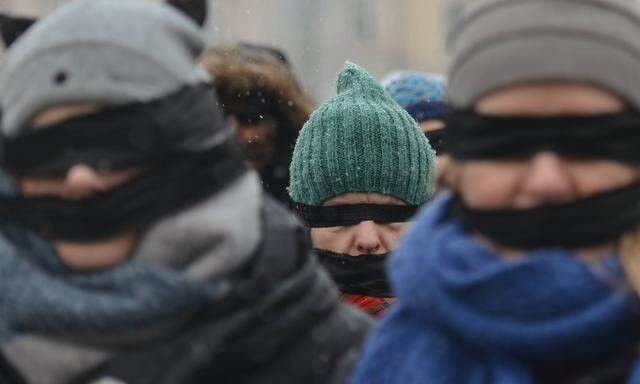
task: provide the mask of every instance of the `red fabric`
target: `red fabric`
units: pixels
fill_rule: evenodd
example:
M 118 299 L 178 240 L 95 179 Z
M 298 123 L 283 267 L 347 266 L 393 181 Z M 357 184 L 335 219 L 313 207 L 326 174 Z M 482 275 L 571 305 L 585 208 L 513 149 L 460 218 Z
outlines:
M 376 317 L 380 317 L 386 313 L 390 305 L 394 303 L 396 299 L 391 297 L 387 297 L 383 298 L 349 294 L 344 293 L 340 293 L 340 301 L 348 303 Z

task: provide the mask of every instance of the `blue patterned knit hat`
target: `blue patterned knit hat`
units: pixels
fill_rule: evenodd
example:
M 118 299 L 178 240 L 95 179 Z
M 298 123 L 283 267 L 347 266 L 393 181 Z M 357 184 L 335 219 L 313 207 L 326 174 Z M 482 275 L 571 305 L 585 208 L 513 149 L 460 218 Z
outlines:
M 409 71 L 400 71 L 398 72 L 393 72 L 382 80 L 386 90 L 396 102 L 406 110 L 418 122 L 430 119 L 440 119 L 444 117 L 446 103 L 443 101 L 446 85 L 446 79 L 440 75 Z

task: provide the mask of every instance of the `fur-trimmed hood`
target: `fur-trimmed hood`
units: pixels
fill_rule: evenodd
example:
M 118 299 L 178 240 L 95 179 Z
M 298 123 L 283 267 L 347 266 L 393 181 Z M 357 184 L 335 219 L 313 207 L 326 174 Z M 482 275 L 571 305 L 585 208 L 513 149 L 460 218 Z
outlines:
M 223 109 L 228 114 L 234 114 L 240 111 L 257 96 L 263 96 L 271 101 L 278 113 L 277 119 L 285 119 L 287 124 L 300 129 L 313 110 L 314 105 L 309 96 L 301 88 L 288 66 L 271 51 L 267 49 L 261 49 L 239 45 L 212 48 L 206 52 L 202 61 L 202 65 L 211 75 Z

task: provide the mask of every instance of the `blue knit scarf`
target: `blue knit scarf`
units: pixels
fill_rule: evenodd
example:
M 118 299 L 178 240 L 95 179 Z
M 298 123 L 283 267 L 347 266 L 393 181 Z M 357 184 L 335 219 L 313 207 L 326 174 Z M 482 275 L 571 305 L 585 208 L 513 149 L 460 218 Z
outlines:
M 535 251 L 516 261 L 506 261 L 481 245 L 466 233 L 460 224 L 448 215 L 449 196 L 444 196 L 422 212 L 392 258 L 390 264 L 390 279 L 399 301 L 369 340 L 352 382 L 357 384 L 398 383 L 467 383 L 482 384 L 486 383 L 517 384 L 534 382 L 526 363 L 559 363 L 601 356 L 631 340 L 632 324 L 640 324 L 640 319 L 631 307 L 631 294 L 624 287 L 624 275 L 615 258 L 611 257 L 601 263 L 587 264 L 560 249 Z M 629 382 L 638 383 L 639 375 Z

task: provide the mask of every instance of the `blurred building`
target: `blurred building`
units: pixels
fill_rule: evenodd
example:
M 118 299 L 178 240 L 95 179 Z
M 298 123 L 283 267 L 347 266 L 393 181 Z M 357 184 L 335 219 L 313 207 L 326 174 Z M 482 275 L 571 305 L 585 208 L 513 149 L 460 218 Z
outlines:
M 381 77 L 392 69 L 414 69 L 443 72 L 446 64 L 445 47 L 446 34 L 460 11 L 462 3 L 468 0 L 239 0 L 215 1 L 211 34 L 217 43 L 241 41 L 261 42 L 281 46 L 290 55 L 296 71 L 309 91 L 320 101 L 334 93 L 334 80 L 344 61 L 350 60 L 362 65 L 376 76 Z
M 282 48 L 288 55 L 298 76 L 309 91 L 318 100 L 325 99 L 334 93 L 334 81 L 344 61 L 349 60 L 359 63 L 379 78 L 394 69 L 412 69 L 443 72 L 446 64 L 445 39 L 448 30 L 460 11 L 461 4 L 469 0 L 226 0 L 211 0 L 210 19 L 206 30 L 209 44 L 233 43 L 238 41 L 268 44 Z M 26 15 L 42 15 L 70 0 L 0 0 L 0 11 Z

